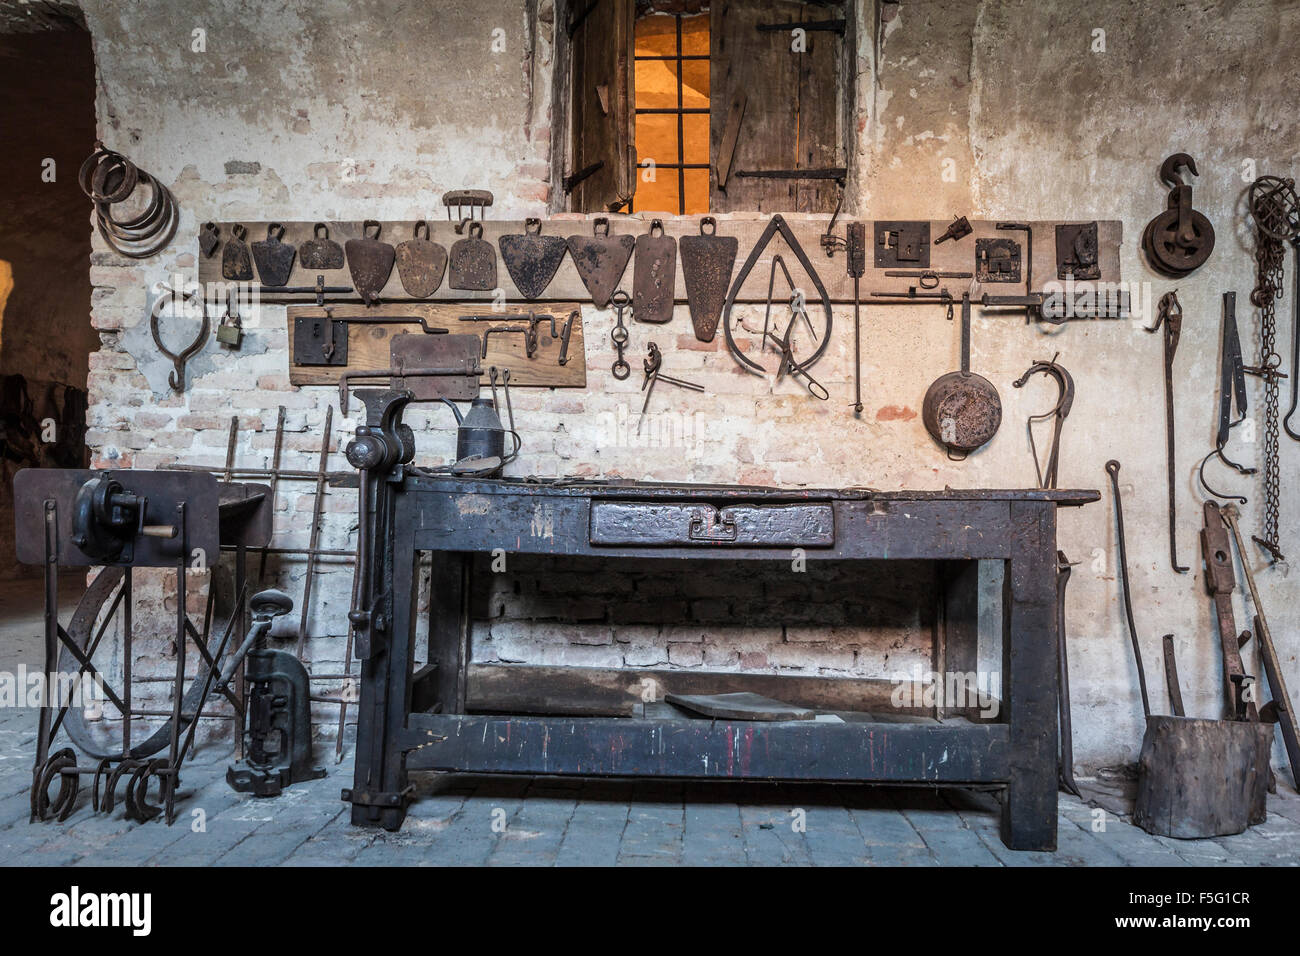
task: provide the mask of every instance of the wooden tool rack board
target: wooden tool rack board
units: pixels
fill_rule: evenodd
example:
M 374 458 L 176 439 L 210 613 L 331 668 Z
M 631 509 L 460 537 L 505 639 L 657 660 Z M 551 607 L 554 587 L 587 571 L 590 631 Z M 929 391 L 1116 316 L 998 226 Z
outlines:
M 409 317 L 422 317 L 431 328 L 447 328 L 451 334 L 474 334 L 482 340 L 485 330 L 505 326 L 524 330 L 529 311 L 555 316 L 557 334 L 579 303 L 511 304 L 502 313 L 474 304 L 432 304 L 409 300 L 405 302 L 387 302 L 370 309 L 362 305 L 314 306 L 292 306 L 287 309 L 289 343 L 293 347 L 295 318 L 326 316 L 342 321 L 350 317 L 365 317 L 367 322 L 348 322 L 348 364 L 335 366 L 294 364 L 298 356 L 290 354 L 289 372 L 292 385 L 337 385 L 342 372 L 391 368 L 391 339 L 398 334 L 425 334 L 420 324 Z M 489 337 L 486 357 L 482 357 L 480 384 L 489 385 L 489 368 L 510 369 L 510 386 L 586 387 L 585 339 L 580 314 L 573 323 L 565 366 L 557 364 L 562 342 L 550 336 L 550 321 L 543 320 L 537 324 L 538 347 L 531 359 L 527 354 L 522 334 L 494 334 Z M 492 316 L 492 321 L 460 321 L 461 316 Z M 356 380 L 358 385 L 376 385 L 376 380 Z M 376 320 L 391 315 L 396 321 L 387 323 Z
M 828 257 L 819 242 L 830 220 L 790 214 L 786 221 L 822 280 L 833 303 L 853 303 L 853 281 L 847 274 L 845 253 L 841 247 Z M 977 239 L 1010 239 L 1026 247 L 1024 231 L 996 229 L 997 221 L 971 219 L 972 235 L 938 244 L 932 242 L 946 231 L 951 221 L 930 221 L 930 270 L 975 272 L 975 251 Z M 1058 281 L 1056 262 L 1056 226 L 1085 220 L 1040 220 L 1026 223 L 1033 228 L 1031 274 L 1035 293 L 1047 282 Z M 798 285 L 804 274 L 783 240 L 775 236 L 747 277 L 736 301 L 750 303 L 766 301 L 772 256 L 780 253 Z M 405 294 L 396 267 L 380 295 L 387 305 L 418 302 L 492 302 L 497 293 L 449 289 L 446 275 L 434 294 L 424 301 Z M 1099 283 L 1121 282 L 1119 251 L 1123 225 L 1117 220 L 1097 220 Z M 498 284 L 508 304 L 525 304 L 499 257 L 500 236 L 525 233 L 523 220 L 482 220 L 483 237 L 497 250 Z M 591 302 L 568 253 L 538 302 Z M 718 216 L 717 235 L 738 237 L 739 249 L 733 275 L 738 271 L 772 217 L 730 219 Z M 906 291 L 915 279 L 886 277 L 874 264 L 874 221 L 867 221 L 866 271 L 861 280 L 861 295 L 880 290 Z M 348 268 L 321 272 L 304 269 L 296 258 L 287 286 L 314 286 L 317 275 L 323 275 L 326 286 L 352 286 Z M 205 284 L 225 282 L 221 274 L 221 252 L 236 222 L 218 224 L 220 244 L 209 257 L 199 256 L 199 281 Z M 570 218 L 543 220 L 540 234 L 556 236 L 592 236 L 594 215 L 585 219 Z M 610 215 L 609 234 L 647 234 L 652 217 Z M 700 217 L 662 217 L 665 234 L 678 239 L 699 234 Z M 395 245 L 413 237 L 414 220 L 381 222 L 380 240 Z M 430 238 L 449 250 L 454 242 L 469 235 L 456 233 L 456 222 L 429 219 Z M 314 222 L 283 222 L 283 241 L 296 247 L 313 236 Z M 362 222 L 327 222 L 329 238 L 342 245 L 349 239 L 362 238 Z M 1024 283 L 986 283 L 980 287 L 990 294 L 1024 294 Z M 268 222 L 243 221 L 249 244 L 266 238 Z M 969 279 L 941 279 L 939 284 L 958 296 L 968 287 Z M 263 296 L 264 302 L 315 301 L 313 293 L 282 297 Z M 676 271 L 675 300 L 687 301 L 680 262 Z M 634 263 L 630 260 L 620 286 L 631 295 Z M 329 295 L 327 302 L 361 302 L 359 294 Z M 781 275 L 772 294 L 780 299 L 789 297 Z M 843 239 L 848 219 L 839 218 L 833 233 Z M 809 301 L 816 299 L 810 285 L 803 288 Z

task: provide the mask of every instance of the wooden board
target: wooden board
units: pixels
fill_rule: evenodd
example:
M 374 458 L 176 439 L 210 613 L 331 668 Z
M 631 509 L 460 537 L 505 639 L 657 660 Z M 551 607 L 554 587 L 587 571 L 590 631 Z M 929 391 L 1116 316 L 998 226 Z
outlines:
M 842 250 L 828 257 L 819 244 L 830 218 L 789 215 L 785 219 L 820 276 L 833 303 L 853 303 L 853 289 Z M 381 294 L 385 306 L 410 303 L 464 302 L 487 303 L 502 295 L 508 309 L 527 311 L 528 305 L 510 279 L 498 253 L 498 291 L 474 292 L 448 289 L 446 279 L 428 300 L 413 299 L 403 291 L 396 268 Z M 1024 232 L 996 230 L 994 221 L 970 220 L 974 233 L 960 240 L 930 246 L 932 270 L 974 272 L 976 238 L 1011 238 L 1025 247 Z M 811 293 L 811 286 L 779 236 L 771 242 L 752 270 L 737 297 L 737 302 L 766 302 L 772 255 L 782 254 L 797 283 Z M 590 298 L 567 252 L 552 282 L 539 300 L 549 312 L 581 303 L 590 305 Z M 1033 221 L 1032 273 L 1034 292 L 1056 277 L 1055 226 L 1065 220 Z M 1122 223 L 1098 220 L 1100 283 L 1120 283 L 1120 254 Z M 735 266 L 737 272 L 767 224 L 767 217 L 730 218 L 720 215 L 717 234 L 739 238 L 739 252 Z M 875 266 L 869 249 L 865 274 L 861 281 L 862 296 L 881 290 L 904 291 L 916 280 L 886 277 Z M 592 235 L 590 217 L 543 220 L 542 235 Z M 646 234 L 651 217 L 609 215 L 610 234 Z M 499 236 L 525 233 L 523 220 L 483 222 L 483 237 L 497 249 Z M 220 247 L 208 259 L 199 255 L 199 280 L 207 287 L 222 285 Z M 699 217 L 664 217 L 664 234 L 678 238 L 699 234 Z M 411 237 L 414 221 L 382 222 L 382 240 L 396 243 Z M 361 236 L 361 222 L 329 222 L 330 237 L 340 243 Z M 450 221 L 430 221 L 431 238 L 447 247 L 460 238 Z M 312 222 L 286 222 L 284 241 L 296 245 L 312 236 Z M 313 286 L 318 273 L 306 270 L 295 260 L 289 286 Z M 1024 283 L 985 283 L 980 290 L 995 295 L 1024 293 Z M 347 268 L 324 272 L 325 285 L 352 286 Z M 261 303 L 312 302 L 315 295 L 262 296 Z M 266 234 L 266 222 L 244 222 L 250 241 Z M 958 297 L 970 280 L 946 279 L 940 282 Z M 683 270 L 678 269 L 674 294 L 677 302 L 686 302 Z M 949 226 L 951 219 L 930 221 L 931 237 L 939 237 Z M 620 286 L 630 294 L 634 270 L 630 261 Z M 327 302 L 361 302 L 356 293 L 328 297 Z M 232 222 L 218 224 L 222 242 L 231 235 Z M 783 277 L 778 277 L 775 296 L 787 297 Z M 835 234 L 844 237 L 845 219 L 838 220 Z M 867 221 L 868 242 L 874 237 L 874 223 Z M 680 329 L 687 330 L 690 321 L 683 314 Z
M 511 320 L 511 316 L 528 316 L 529 308 L 520 304 L 500 313 L 471 305 L 403 303 L 367 308 L 360 305 L 335 305 L 328 308 L 334 319 L 365 318 L 366 322 L 348 323 L 348 366 L 302 366 L 289 363 L 290 382 L 294 385 L 336 385 L 343 371 L 390 368 L 391 336 L 403 334 L 425 334 L 417 322 L 376 323 L 374 318 L 416 316 L 424 318 L 430 327 L 449 329 L 452 334 L 476 334 L 481 339 L 485 330 L 499 326 L 526 327 L 526 321 Z M 550 322 L 542 321 L 538 327 L 538 349 L 531 359 L 526 354 L 523 335 L 491 335 L 486 358 L 481 358 L 481 385 L 489 385 L 488 368 L 511 369 L 511 386 L 586 387 L 585 341 L 580 317 L 574 321 L 565 367 L 557 363 L 562 343 L 550 336 Z M 288 337 L 292 347 L 294 320 L 299 317 L 322 317 L 327 310 L 310 305 L 287 308 Z M 575 302 L 549 304 L 543 309 L 534 306 L 534 310 L 555 316 L 559 333 L 570 312 L 580 307 Z M 460 322 L 461 315 L 492 315 L 492 322 Z
M 816 715 L 814 711 L 751 692 L 735 692 L 731 693 L 707 695 L 668 694 L 665 699 L 669 703 L 710 718 L 766 721 L 789 720 L 811 720 Z

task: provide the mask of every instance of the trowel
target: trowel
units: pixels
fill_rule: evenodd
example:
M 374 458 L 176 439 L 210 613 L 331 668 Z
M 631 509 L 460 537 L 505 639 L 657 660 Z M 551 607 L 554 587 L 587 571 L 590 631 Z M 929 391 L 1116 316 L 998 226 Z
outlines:
M 297 251 L 293 245 L 282 242 L 284 227 L 279 223 L 270 223 L 267 229 L 267 239 L 252 244 L 252 252 L 263 285 L 271 287 L 280 287 L 286 285 L 291 274 Z
M 680 241 L 681 263 L 690 315 L 697 339 L 706 342 L 713 340 L 726 298 L 738 249 L 737 237 L 716 236 L 716 219 L 707 215 L 700 222 L 698 236 L 685 236 Z
M 299 247 L 299 261 L 303 268 L 309 270 L 331 270 L 343 268 L 345 260 L 343 248 L 336 242 L 330 239 L 327 224 L 318 221 L 313 228 L 313 238 L 305 241 Z
M 529 218 L 525 220 L 525 234 L 503 235 L 498 240 L 502 259 L 511 278 L 524 299 L 535 299 L 542 294 L 553 278 L 565 254 L 567 247 L 565 240 L 557 236 L 541 236 L 541 219 Z
M 636 240 L 634 236 L 628 235 L 609 236 L 609 219 L 601 217 L 593 221 L 593 237 L 571 236 L 566 241 L 573 262 L 584 285 L 592 297 L 595 307 L 603 310 L 608 306 L 632 254 Z
M 637 321 L 661 324 L 671 320 L 673 312 L 676 266 L 676 240 L 664 234 L 662 221 L 654 218 L 647 233 L 636 237 L 633 288 L 633 318 Z
M 346 240 L 345 247 L 347 261 L 355 289 L 361 296 L 368 307 L 380 302 L 379 293 L 388 282 L 395 261 L 395 250 L 392 245 L 380 241 L 381 227 L 377 221 L 367 219 L 363 224 L 363 238 Z M 373 238 L 368 234 L 371 227 L 375 230 Z
M 447 251 L 441 244 L 431 241 L 428 223 L 422 219 L 414 225 L 413 238 L 398 244 L 396 251 L 396 265 L 403 288 L 410 295 L 417 298 L 425 298 L 433 294 L 441 283 L 448 259 Z
M 472 291 L 491 291 L 497 287 L 496 252 L 490 243 L 482 239 L 483 228 L 481 222 L 466 220 L 461 223 L 468 223 L 468 236 L 453 243 L 450 251 L 449 288 Z
M 252 264 L 248 246 L 244 240 L 247 234 L 245 228 L 240 224 L 234 224 L 231 231 L 233 236 L 225 243 L 222 252 L 222 275 L 224 279 L 232 281 L 249 281 L 253 279 Z

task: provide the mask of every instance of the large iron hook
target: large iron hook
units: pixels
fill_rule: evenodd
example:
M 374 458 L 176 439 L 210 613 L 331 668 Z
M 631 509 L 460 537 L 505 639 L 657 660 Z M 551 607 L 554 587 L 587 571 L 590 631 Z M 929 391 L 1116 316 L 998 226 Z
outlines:
M 1180 170 L 1185 170 L 1199 177 L 1199 173 L 1194 158 L 1186 153 L 1176 153 L 1165 159 L 1160 168 L 1160 178 L 1163 183 L 1171 187 L 1187 185 L 1184 181 Z

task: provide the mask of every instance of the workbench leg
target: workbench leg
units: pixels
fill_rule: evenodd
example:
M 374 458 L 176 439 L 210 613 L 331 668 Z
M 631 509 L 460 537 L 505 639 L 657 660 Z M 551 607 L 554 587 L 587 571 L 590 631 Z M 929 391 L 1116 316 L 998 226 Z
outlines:
M 1012 552 L 1005 574 L 1003 610 L 1004 623 L 1003 646 L 1002 704 L 1009 731 L 1010 774 L 1002 806 L 1001 837 L 1009 848 L 1019 850 L 1056 850 L 1057 838 L 1057 769 L 1058 679 L 1056 663 L 1055 556 L 1055 506 L 1047 502 L 1011 502 Z
M 411 695 L 411 677 L 416 568 L 411 534 L 403 532 L 400 521 L 393 532 L 392 565 L 381 569 L 381 580 L 392 583 L 391 617 L 383 630 L 371 635 L 370 656 L 362 662 L 352 813 L 353 825 L 380 826 L 389 830 L 399 830 L 405 818 L 407 778 L 405 755 L 398 739 L 407 722 Z
M 433 683 L 426 698 L 435 713 L 464 714 L 466 705 L 466 675 L 470 651 L 468 638 L 469 622 L 468 606 L 471 560 L 467 554 L 453 552 L 434 552 L 432 556 L 429 613 L 428 662 L 435 667 L 429 679 Z

